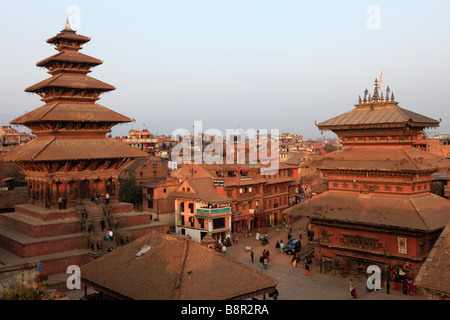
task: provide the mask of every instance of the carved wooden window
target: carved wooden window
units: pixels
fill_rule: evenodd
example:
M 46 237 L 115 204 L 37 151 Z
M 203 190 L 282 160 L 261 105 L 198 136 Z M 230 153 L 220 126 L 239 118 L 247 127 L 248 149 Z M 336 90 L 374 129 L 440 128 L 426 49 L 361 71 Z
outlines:
M 407 254 L 407 239 L 402 237 L 398 237 L 398 253 L 403 254 Z

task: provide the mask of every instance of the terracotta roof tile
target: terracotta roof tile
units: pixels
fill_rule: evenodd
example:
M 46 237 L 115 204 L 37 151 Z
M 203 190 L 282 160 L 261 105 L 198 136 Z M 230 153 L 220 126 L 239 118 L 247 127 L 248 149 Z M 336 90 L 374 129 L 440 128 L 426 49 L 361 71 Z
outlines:
M 429 232 L 441 229 L 450 221 L 450 201 L 434 194 L 430 194 L 421 196 L 401 197 L 390 197 L 370 195 L 361 196 L 356 194 L 328 191 L 299 204 L 285 210 L 284 213 L 296 216 L 306 216 L 317 219 L 331 220 L 349 223 L 360 223 L 370 225 L 396 227 Z
M 42 81 L 24 90 L 27 92 L 34 92 L 43 88 L 48 87 L 64 87 L 78 89 L 97 89 L 105 91 L 115 90 L 115 87 L 103 82 L 88 76 L 84 75 L 75 75 L 59 74 L 52 77 Z
M 415 148 L 409 149 L 347 149 L 335 151 L 308 162 L 304 163 L 303 167 L 310 167 L 320 169 L 362 170 L 406 171 L 423 170 L 427 171 L 432 170 L 437 170 L 445 168 L 450 168 L 450 160 L 432 154 Z
M 328 130 L 337 129 L 340 127 L 344 127 L 362 125 L 376 125 L 378 129 L 383 125 L 387 125 L 411 123 L 427 124 L 427 126 L 439 126 L 439 121 L 430 118 L 402 108 L 395 105 L 391 106 L 379 107 L 372 108 L 368 106 L 363 108 L 356 108 L 350 111 L 318 124 L 318 128 L 321 130 Z
M 432 249 L 426 260 L 420 269 L 416 278 L 416 282 L 415 283 L 416 287 L 435 292 L 449 296 L 450 294 L 450 222 L 444 229 Z
M 21 124 L 44 121 L 71 121 L 94 122 L 114 122 L 118 123 L 131 122 L 131 119 L 98 104 L 86 104 L 64 103 L 56 103 L 49 105 L 45 105 L 35 109 L 20 117 L 10 122 L 13 124 Z
M 117 140 L 104 137 L 106 138 L 64 138 L 60 139 L 56 138 L 41 138 L 33 140 L 14 149 L 8 152 L 4 158 L 5 161 L 47 161 L 70 160 L 116 158 L 130 158 L 143 157 L 148 154 L 136 148 L 128 146 Z
M 223 203 L 232 201 L 233 200 L 218 193 L 213 183 L 212 178 L 207 177 L 205 178 L 189 178 L 186 180 L 193 190 L 193 192 L 185 192 L 181 191 L 180 187 L 175 191 L 170 194 L 170 197 L 175 198 L 180 198 L 198 200 L 203 200 L 212 203 Z
M 87 282 L 113 291 L 131 299 L 142 300 L 226 300 L 253 293 L 262 291 L 272 292 L 277 284 L 276 280 L 262 273 L 244 265 L 222 254 L 209 249 L 183 237 L 167 235 L 156 232 L 152 232 L 93 261 L 81 267 L 82 282 Z M 136 254 L 146 245 L 152 248 L 138 258 Z

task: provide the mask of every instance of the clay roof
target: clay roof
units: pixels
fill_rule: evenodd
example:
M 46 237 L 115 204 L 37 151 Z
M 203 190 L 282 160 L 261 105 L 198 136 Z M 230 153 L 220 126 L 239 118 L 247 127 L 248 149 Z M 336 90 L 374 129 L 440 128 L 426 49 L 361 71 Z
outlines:
M 310 167 L 320 169 L 363 170 L 374 170 L 406 172 L 409 171 L 436 171 L 445 168 L 450 168 L 450 160 L 432 154 L 419 149 L 412 148 L 406 149 L 349 149 L 339 150 L 330 153 L 310 161 L 304 163 L 303 167 Z
M 428 127 L 434 127 L 439 126 L 439 121 L 430 118 L 402 108 L 395 105 L 388 105 L 390 106 L 374 107 L 366 106 L 362 108 L 356 108 L 350 111 L 318 124 L 318 129 L 323 130 L 344 129 L 354 127 L 359 125 L 370 126 L 374 126 L 377 128 L 382 128 L 385 126 L 392 127 L 392 125 L 402 125 L 406 123 L 424 125 Z
M 79 41 L 85 43 L 90 41 L 90 38 L 85 36 L 76 34 L 74 31 L 70 31 L 70 32 L 63 30 L 55 36 L 47 40 L 47 43 L 54 43 L 61 39 Z
M 212 178 L 207 177 L 205 178 L 190 178 L 186 179 L 187 183 L 192 187 L 192 192 L 181 191 L 181 186 L 175 191 L 170 194 L 170 197 L 175 198 L 189 199 L 196 200 L 202 200 L 211 203 L 221 203 L 232 202 L 233 200 L 229 198 L 218 193 L 215 186 L 214 186 Z
M 115 90 L 115 87 L 103 82 L 88 76 L 84 75 L 75 75 L 59 74 L 52 77 L 42 81 L 24 90 L 27 92 L 33 92 L 46 87 L 63 87 L 79 89 L 97 89 L 105 91 Z
M 44 66 L 50 62 L 55 61 L 64 61 L 81 63 L 85 63 L 94 65 L 98 65 L 102 64 L 102 61 L 92 57 L 76 51 L 62 51 L 52 56 L 41 61 L 36 64 L 38 66 Z
M 253 177 L 249 179 L 239 179 L 241 178 L 233 179 L 232 177 L 232 180 L 228 178 L 224 178 L 224 185 L 225 187 L 238 186 L 247 186 L 252 185 L 263 184 L 267 183 L 268 180 L 267 180 L 263 178 L 257 178 Z
M 41 138 L 35 139 L 8 152 L 4 158 L 4 161 L 47 161 L 70 160 L 94 159 L 113 158 L 130 158 L 143 157 L 148 154 L 136 148 L 128 146 L 121 142 L 107 137 L 101 138 L 45 138 Z
M 162 234 L 154 231 L 91 262 L 81 267 L 81 281 L 85 283 L 124 298 L 139 300 L 223 300 L 244 298 L 274 291 L 278 281 L 232 259 L 223 254 L 213 251 L 184 237 Z M 136 254 L 145 246 L 152 248 L 138 258 Z
M 131 122 L 131 119 L 98 104 L 86 104 L 64 103 L 56 103 L 49 105 L 45 105 L 35 109 L 18 118 L 11 121 L 11 124 L 21 124 L 44 121 L 71 121 L 94 122 L 114 122 L 116 123 Z
M 369 225 L 383 227 L 392 227 L 429 232 L 441 229 L 450 221 L 450 201 L 431 193 L 427 195 L 406 197 L 392 197 L 354 194 L 330 191 L 327 191 L 306 201 L 285 210 L 284 213 L 294 216 L 306 216 L 310 218 Z
M 444 229 L 432 249 L 426 260 L 421 267 L 415 279 L 415 283 L 416 287 L 450 296 L 450 222 Z

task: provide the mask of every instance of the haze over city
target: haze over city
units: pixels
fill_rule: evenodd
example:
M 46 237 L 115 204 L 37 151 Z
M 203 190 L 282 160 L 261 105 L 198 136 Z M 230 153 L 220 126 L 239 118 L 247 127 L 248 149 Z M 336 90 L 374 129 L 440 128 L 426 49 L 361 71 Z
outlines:
M 449 59 L 450 22 L 447 17 L 450 7 L 449 1 L 344 1 L 240 1 L 173 0 L 128 2 L 110 1 L 43 1 L 1 2 L 0 20 L 2 49 L 0 53 L 0 74 L 2 102 L 0 106 L 0 116 L 3 124 L 44 104 L 36 95 L 25 93 L 25 88 L 47 77 L 46 71 L 35 66 L 38 61 L 57 52 L 43 41 L 63 29 L 67 17 L 77 33 L 91 37 L 92 41 L 84 46 L 83 53 L 100 58 L 104 63 L 92 70 L 91 76 L 115 86 L 116 90 L 103 96 L 98 103 L 136 120 L 135 123 L 115 126 L 112 135 L 126 135 L 131 128 L 148 128 L 152 133 L 169 135 L 177 128 L 191 128 L 195 120 L 203 121 L 203 129 L 214 128 L 224 131 L 229 128 L 277 129 L 310 138 L 323 136 L 336 137 L 333 133 L 320 133 L 315 124 L 350 110 L 366 88 L 372 92 L 374 80 L 383 72 L 382 91 L 389 85 L 400 106 L 442 121 L 439 128 L 431 130 L 431 134 L 450 133 L 450 110 L 447 105 L 447 91 L 450 86 Z

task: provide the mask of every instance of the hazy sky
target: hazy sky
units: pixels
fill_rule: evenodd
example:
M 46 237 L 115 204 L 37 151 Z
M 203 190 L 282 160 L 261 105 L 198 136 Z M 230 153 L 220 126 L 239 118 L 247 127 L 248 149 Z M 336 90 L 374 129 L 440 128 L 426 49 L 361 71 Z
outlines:
M 273 129 L 302 135 L 307 138 L 322 136 L 314 123 L 324 121 L 352 109 L 365 89 L 373 90 L 374 79 L 383 71 L 383 81 L 390 87 L 401 107 L 442 121 L 441 127 L 429 133 L 450 133 L 449 89 L 450 85 L 450 0 L 418 1 L 360 1 L 239 0 L 67 1 L 1 1 L 0 9 L 0 125 L 6 125 L 13 119 L 44 104 L 38 96 L 24 92 L 25 88 L 51 76 L 36 66 L 37 62 L 58 52 L 45 41 L 63 29 L 67 16 L 79 34 L 92 37 L 81 52 L 103 60 L 103 64 L 93 69 L 91 76 L 115 86 L 115 91 L 104 94 L 98 103 L 129 117 L 137 119 L 136 123 L 119 125 L 114 128 L 113 135 L 125 135 L 129 129 L 146 127 L 154 134 L 170 134 L 177 128 L 191 129 L 194 121 L 203 121 L 203 129 Z

